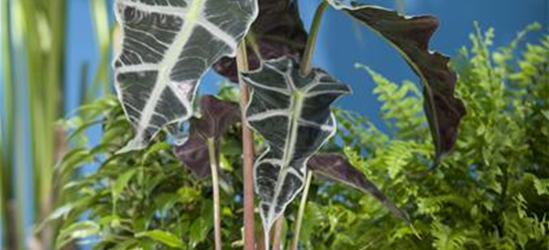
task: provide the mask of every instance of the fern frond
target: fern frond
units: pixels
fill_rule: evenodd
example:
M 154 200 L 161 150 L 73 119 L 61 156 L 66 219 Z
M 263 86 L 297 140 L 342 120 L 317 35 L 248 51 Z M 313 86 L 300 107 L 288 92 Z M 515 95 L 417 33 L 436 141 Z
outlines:
M 423 105 L 420 91 L 416 85 L 410 81 L 404 81 L 401 85 L 397 85 L 368 67 L 361 65 L 357 65 L 357 67 L 366 70 L 370 75 L 377 86 L 374 89 L 373 93 L 378 95 L 378 99 L 382 104 L 381 110 L 382 112 L 381 116 L 385 120 L 387 125 L 392 131 L 397 139 L 410 139 L 425 138 L 427 131 L 423 114 Z
M 446 225 L 439 221 L 434 221 L 431 225 L 431 230 L 432 234 L 435 239 L 432 245 L 438 250 L 459 250 L 466 249 L 465 246 L 468 240 L 468 238 L 464 230 L 458 230 L 450 227 Z

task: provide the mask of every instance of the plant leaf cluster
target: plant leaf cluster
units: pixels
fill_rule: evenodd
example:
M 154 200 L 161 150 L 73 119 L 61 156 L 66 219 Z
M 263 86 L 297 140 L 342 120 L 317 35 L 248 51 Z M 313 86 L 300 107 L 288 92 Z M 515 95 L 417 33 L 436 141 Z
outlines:
M 326 151 L 341 153 L 328 159 L 342 159 L 335 167 L 350 164 L 355 168 L 329 175 L 329 180 L 346 173 L 345 183 L 330 182 L 317 178 L 313 179 L 305 212 L 299 245 L 304 249 L 438 249 L 547 249 L 549 226 L 546 209 L 549 205 L 548 139 L 549 105 L 548 73 L 549 37 L 545 36 L 538 44 L 528 44 L 522 56 L 516 57 L 520 39 L 507 46 L 498 49 L 490 46 L 494 35 L 493 30 L 472 35 L 473 49 L 463 49 L 452 65 L 460 75 L 455 93 L 469 106 L 455 149 L 441 164 L 438 170 L 424 176 L 413 175 L 429 162 L 433 146 L 426 138 L 430 133 L 423 112 L 422 92 L 408 81 L 398 85 L 371 70 L 367 71 L 377 85 L 374 91 L 383 104 L 381 114 L 390 131 L 382 131 L 364 117 L 353 112 L 339 109 L 334 110 L 339 122 L 337 136 L 326 145 Z M 66 195 L 48 221 L 56 220 L 62 222 L 57 247 L 77 239 L 80 243 L 95 242 L 94 249 L 212 249 L 212 189 L 207 180 L 197 181 L 175 155 L 171 146 L 164 141 L 166 134 L 161 133 L 145 150 L 116 154 L 132 137 L 122 109 L 112 96 L 81 108 L 78 113 L 88 120 L 66 124 L 77 124 L 69 137 L 76 145 L 57 168 L 62 177 L 57 183 Z M 240 125 L 236 124 L 219 137 L 219 163 L 221 170 L 221 204 L 224 248 L 241 247 L 242 190 Z M 388 214 L 383 204 L 376 202 L 376 197 L 363 195 L 363 190 L 348 189 L 345 185 L 368 187 L 368 182 L 375 183 L 386 196 L 406 212 L 421 238 L 417 238 L 411 227 L 396 217 Z M 92 147 L 85 147 L 85 128 L 100 123 L 104 132 L 100 142 Z M 321 159 L 328 153 L 318 153 L 308 163 L 308 167 L 320 175 L 338 168 L 318 169 L 329 160 Z M 297 204 L 289 204 L 283 235 L 291 235 L 296 220 Z M 217 98 L 223 101 L 235 101 L 239 97 L 233 87 L 224 84 Z M 79 169 L 91 164 L 97 167 L 97 172 L 83 176 L 79 174 Z M 255 148 L 263 149 L 267 142 L 258 137 Z M 369 181 L 362 180 L 361 174 L 368 177 Z
M 429 40 L 438 26 L 438 19 L 431 16 L 404 17 L 396 12 L 370 5 L 332 0 L 320 4 L 310 38 L 303 29 L 296 3 L 289 1 L 280 2 L 248 0 L 228 1 L 197 0 L 193 1 L 146 1 L 116 0 L 116 15 L 123 31 L 122 50 L 114 62 L 117 93 L 124 113 L 135 131 L 133 137 L 113 158 L 123 158 L 137 150 L 145 151 L 143 162 L 125 162 L 134 166 L 115 179 L 111 192 L 113 217 L 116 215 L 125 187 L 135 178 L 139 180 L 162 176 L 143 173 L 149 164 L 160 163 L 163 167 L 174 156 L 148 163 L 154 153 L 166 151 L 170 145 L 164 142 L 166 134 L 176 135 L 176 155 L 198 177 L 209 175 L 208 164 L 214 171 L 224 158 L 220 157 L 221 138 L 239 119 L 237 105 L 207 97 L 201 100 L 202 118 L 194 117 L 193 102 L 201 77 L 211 66 L 232 80 L 238 76 L 242 84 L 250 85 L 252 92 L 251 100 L 241 114 L 245 125 L 261 135 L 262 154 L 256 160 L 254 167 L 254 180 L 257 194 L 262 198 L 259 208 L 264 232 L 268 234 L 272 225 L 303 188 L 309 160 L 336 133 L 336 120 L 329 107 L 340 95 L 351 93 L 349 87 L 337 81 L 326 72 L 318 68 L 309 69 L 321 15 L 326 6 L 330 5 L 358 20 L 383 37 L 399 51 L 423 83 L 423 105 L 433 140 L 435 154 L 432 169 L 440 164 L 442 156 L 450 151 L 456 142 L 460 122 L 465 113 L 464 103 L 454 96 L 457 78 L 455 72 L 448 66 L 449 58 L 439 53 L 429 51 Z M 321 154 L 315 159 L 326 158 L 322 162 L 312 161 L 311 166 L 318 173 L 370 193 L 398 216 L 411 223 L 409 216 L 401 210 L 374 185 L 354 167 L 352 151 L 347 150 L 348 161 L 343 154 Z M 396 177 L 406 168 L 406 164 L 423 151 L 423 142 L 416 142 L 412 131 L 407 139 L 378 145 L 385 150 L 401 151 L 398 156 L 386 156 L 390 177 Z M 172 231 L 140 228 L 132 234 L 137 238 L 154 238 L 171 247 L 184 248 L 184 241 L 177 241 Z M 248 41 L 253 51 L 251 61 L 257 69 L 249 72 L 235 72 L 234 60 L 222 57 L 236 55 L 237 47 L 246 48 Z M 105 137 L 110 139 L 99 151 L 83 149 L 76 152 L 77 160 L 91 161 L 97 154 L 110 154 L 110 143 L 122 140 L 106 133 Z M 214 173 L 213 180 L 215 201 L 216 249 L 220 249 L 219 231 L 218 176 Z M 419 116 L 404 116 L 421 131 Z M 75 232 L 69 231 L 60 238 L 59 245 L 63 245 Z M 199 235 L 203 240 L 208 230 L 191 231 L 189 237 Z M 154 217 L 170 217 L 165 210 L 154 210 Z M 401 104 L 402 95 L 398 98 L 389 93 L 387 97 Z M 366 148 L 354 153 L 355 158 L 362 153 L 372 154 Z M 417 107 L 416 99 L 408 98 L 411 107 Z M 420 161 L 425 165 L 431 157 L 424 155 Z M 408 84 L 408 89 L 417 94 L 418 89 Z M 91 232 L 98 232 L 99 225 L 93 225 Z M 153 139 L 162 142 L 148 146 Z M 212 222 L 210 218 L 195 223 Z M 189 134 L 185 130 L 190 119 Z M 68 171 L 64 164 L 59 171 Z M 378 80 L 384 80 L 370 70 Z M 226 189 L 234 192 L 230 183 Z

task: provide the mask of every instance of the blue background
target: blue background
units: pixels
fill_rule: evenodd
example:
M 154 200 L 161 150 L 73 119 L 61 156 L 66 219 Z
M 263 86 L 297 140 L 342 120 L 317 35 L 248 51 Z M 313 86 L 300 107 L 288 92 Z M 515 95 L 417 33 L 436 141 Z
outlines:
M 341 99 L 337 105 L 366 114 L 374 123 L 380 124 L 378 114 L 380 106 L 372 92 L 374 84 L 364 70 L 355 69 L 354 64 L 359 63 L 365 64 L 397 83 L 405 79 L 418 80 L 393 48 L 365 28 L 353 21 L 347 16 L 329 8 L 324 18 L 313 64 L 326 70 L 342 81 L 351 85 L 354 91 L 353 95 Z M 431 49 L 437 49 L 449 55 L 455 55 L 462 46 L 469 46 L 469 35 L 474 29 L 473 22 L 477 20 L 483 30 L 489 27 L 495 28 L 496 34 L 494 43 L 496 47 L 509 43 L 521 29 L 534 22 L 542 24 L 544 30 L 528 35 L 526 42 L 535 42 L 548 30 L 549 0 L 405 0 L 405 8 L 406 14 L 433 14 L 441 19 L 441 27 L 432 40 Z M 81 65 L 90 64 L 90 81 L 98 66 L 99 52 L 94 35 L 89 0 L 69 0 L 67 14 L 66 81 L 66 111 L 68 115 L 77 107 L 80 90 Z M 318 0 L 298 0 L 306 27 L 310 26 L 314 11 L 319 2 Z M 209 73 L 202 82 L 201 93 L 215 93 L 222 79 L 214 73 Z M 395 7 L 393 1 L 376 0 L 368 2 L 391 8 Z M 32 211 L 29 207 L 25 220 L 30 233 L 32 219 Z M 92 134 L 91 142 L 97 141 L 99 131 Z M 113 0 L 108 0 L 111 7 Z M 29 193 L 29 201 L 33 193 Z M 26 190 L 32 192 L 32 188 Z
M 313 64 L 326 70 L 342 81 L 351 85 L 354 91 L 353 95 L 341 99 L 339 103 L 342 107 L 355 110 L 368 115 L 375 122 L 379 122 L 377 112 L 380 106 L 372 94 L 374 84 L 365 71 L 354 68 L 354 63 L 363 63 L 397 83 L 405 79 L 418 80 L 393 48 L 367 29 L 336 10 L 328 9 L 323 20 Z M 443 0 L 406 0 L 404 9 L 408 15 L 433 14 L 440 18 L 441 26 L 432 41 L 431 49 L 437 49 L 448 55 L 455 55 L 462 46 L 469 46 L 469 34 L 474 30 L 473 21 L 478 21 L 482 29 L 492 27 L 496 30 L 495 46 L 505 45 L 515 37 L 516 33 L 529 24 L 537 22 L 543 25 L 543 32 L 537 32 L 528 36 L 526 41 L 535 42 L 548 28 L 549 0 L 461 0 L 457 1 Z M 67 66 L 66 72 L 68 93 L 66 111 L 75 110 L 78 103 L 77 99 L 80 79 L 80 68 L 83 63 L 91 64 L 90 73 L 97 68 L 98 55 L 89 8 L 88 0 L 70 0 L 68 4 L 68 41 L 66 58 Z M 309 28 L 318 0 L 298 0 L 305 26 Z M 202 83 L 201 93 L 214 93 L 222 79 L 213 73 L 209 73 Z M 368 2 L 391 8 L 395 7 L 395 1 L 376 0 Z

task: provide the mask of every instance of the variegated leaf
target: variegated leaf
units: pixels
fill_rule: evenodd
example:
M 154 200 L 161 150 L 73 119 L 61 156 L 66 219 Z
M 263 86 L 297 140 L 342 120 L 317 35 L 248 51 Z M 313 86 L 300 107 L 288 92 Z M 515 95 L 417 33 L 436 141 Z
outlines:
M 259 70 L 243 74 L 243 78 L 253 89 L 251 100 L 246 110 L 248 125 L 264 138 L 268 148 L 257 160 L 254 166 L 254 176 L 256 192 L 261 198 L 260 212 L 266 232 L 269 231 L 275 219 L 284 212 L 286 207 L 302 189 L 304 182 L 307 161 L 336 131 L 335 119 L 330 110 L 330 105 L 340 96 L 351 92 L 350 87 L 338 81 L 320 69 L 314 69 L 306 76 L 300 76 L 299 67 L 291 58 L 284 57 L 279 59 L 266 61 Z
M 463 102 L 454 96 L 457 79 L 456 73 L 449 66 L 449 58 L 438 52 L 430 52 L 429 47 L 430 40 L 439 25 L 439 21 L 436 17 L 427 15 L 419 16 L 402 16 L 398 12 L 371 5 L 363 4 L 350 0 L 327 0 L 335 8 L 341 10 L 367 26 L 391 43 L 400 53 L 419 77 L 423 84 L 424 108 L 436 149 L 433 167 L 437 166 L 443 156 L 451 150 L 457 139 L 459 124 L 466 111 Z
M 117 92 L 128 118 L 135 128 L 135 137 L 122 151 L 144 148 L 157 132 L 167 125 L 185 121 L 193 115 L 192 104 L 201 77 L 211 65 L 224 56 L 234 56 L 236 48 L 257 16 L 258 8 L 256 0 L 116 0 L 115 5 L 117 19 L 123 29 L 123 41 L 122 52 L 117 57 L 114 63 Z

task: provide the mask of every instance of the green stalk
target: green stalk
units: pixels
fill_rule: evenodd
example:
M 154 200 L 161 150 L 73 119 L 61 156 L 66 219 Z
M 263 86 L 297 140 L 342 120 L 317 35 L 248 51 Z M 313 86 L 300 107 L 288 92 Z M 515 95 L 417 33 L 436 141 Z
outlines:
M 2 152 L 4 147 L 2 146 L 3 144 L 2 135 L 1 131 L 2 127 L 0 125 L 0 219 L 1 223 L 0 226 L 0 230 L 2 230 L 2 235 L 0 235 L 0 242 L 4 243 L 6 239 L 7 233 L 5 229 L 6 227 L 7 229 L 6 214 L 6 206 L 5 202 L 7 201 L 6 196 L 7 198 L 4 185 L 5 187 L 5 182 L 6 176 L 4 175 L 4 171 L 3 171 L 5 168 L 3 160 L 4 160 L 1 153 Z M 4 245 L 0 244 L 0 248 L 4 249 L 8 248 Z
M 13 233 L 16 234 L 9 237 L 15 237 L 16 243 L 16 249 L 24 249 L 25 243 L 24 216 L 24 209 L 27 205 L 25 193 L 27 188 L 25 184 L 26 182 L 24 176 L 27 174 L 24 168 L 25 163 L 27 163 L 26 157 L 24 153 L 25 152 L 24 139 L 24 131 L 20 129 L 15 130 L 15 141 L 14 146 L 16 149 L 14 164 L 11 166 L 15 168 L 15 182 L 12 182 L 12 188 L 15 188 L 15 203 L 11 202 L 8 205 L 8 214 L 12 216 L 11 223 L 15 222 L 14 226 L 9 228 L 15 228 Z M 24 118 L 23 118 L 21 105 L 18 105 L 19 107 L 16 112 L 15 117 L 15 126 L 20 128 L 24 127 Z
M 11 46 L 11 21 L 9 15 L 9 1 L 2 1 L 0 8 L 2 18 L 0 22 L 2 26 L 2 32 L 1 36 L 2 42 L 2 50 L 3 74 L 2 97 L 3 103 L 1 104 L 4 116 L 0 118 L 0 206 L 0 218 L 2 230 L 2 242 L 8 245 L 0 246 L 3 249 L 10 249 L 10 233 L 7 229 L 8 225 L 7 219 L 10 218 L 8 211 L 8 206 L 9 202 L 12 198 L 12 193 L 10 181 L 12 176 L 13 156 L 12 145 L 13 147 L 13 109 L 8 107 L 13 107 L 12 73 Z
M 213 200 L 214 212 L 214 228 L 215 246 L 215 250 L 222 250 L 221 226 L 220 209 L 219 181 L 218 176 L 217 155 L 217 151 L 215 145 L 215 138 L 208 138 L 207 141 L 211 171 L 213 191 L 213 196 L 214 202 Z
M 43 220 L 51 211 L 55 194 L 53 190 L 53 170 L 55 162 L 60 155 L 61 144 L 57 145 L 55 139 L 59 132 L 55 126 L 55 122 L 63 111 L 63 79 L 65 39 L 65 0 L 52 0 L 46 5 L 38 4 L 32 1 L 21 1 L 24 38 L 23 39 L 26 67 L 17 72 L 27 73 L 27 93 L 21 92 L 20 98 L 28 100 L 28 113 L 30 117 L 30 134 L 28 142 L 31 148 L 32 153 L 29 160 L 32 165 L 32 169 L 34 184 L 34 215 L 37 220 Z M 53 231 L 49 225 L 41 233 L 40 237 L 42 247 L 49 248 L 53 245 Z M 21 111 L 22 115 L 27 112 Z
M 6 236 L 6 230 L 3 230 L 3 228 L 7 228 L 6 217 L 5 213 L 6 209 L 5 201 L 7 201 L 5 191 L 4 184 L 6 178 L 3 173 L 4 173 L 4 168 L 5 170 L 3 155 L 2 157 L 3 148 L 2 129 L 3 127 L 0 123 L 0 223 L 1 221 L 0 228 L 1 232 L 2 230 L 2 235 L 0 235 L 0 242 L 5 242 Z M 7 248 L 2 244 L 0 244 L 0 248 L 2 249 Z
M 308 75 L 310 71 L 310 67 L 312 59 L 316 45 L 323 15 L 325 11 L 329 4 L 327 1 L 322 1 L 316 10 L 310 30 L 309 36 L 304 53 L 300 66 L 300 72 L 302 76 Z M 302 196 L 295 228 L 294 231 L 294 237 L 292 243 L 291 250 L 297 250 L 298 248 L 300 233 L 302 225 L 302 221 L 304 216 L 305 209 L 312 178 L 312 172 L 308 171 L 304 190 Z
M 22 1 L 21 3 L 23 18 L 23 41 L 26 58 L 26 65 L 21 65 L 22 69 L 17 72 L 25 72 L 27 76 L 27 93 L 21 91 L 18 97 L 23 100 L 28 100 L 28 109 L 30 134 L 28 141 L 32 152 L 28 158 L 33 167 L 32 173 L 34 190 L 34 204 L 42 205 L 42 190 L 44 183 L 41 176 L 47 176 L 44 151 L 47 146 L 47 141 L 45 117 L 47 116 L 47 108 L 42 102 L 45 88 L 37 82 L 49 78 L 41 72 L 44 66 L 42 62 L 42 45 L 47 44 L 50 39 L 48 32 L 40 38 L 39 32 L 45 30 L 44 26 L 48 27 L 48 23 L 41 23 L 42 27 L 38 27 L 37 24 L 45 21 L 43 13 L 39 12 L 36 4 L 29 1 Z M 34 216 L 40 218 L 40 211 L 34 210 Z M 22 117 L 26 112 L 20 109 Z M 40 168 L 35 166 L 43 166 Z
M 309 36 L 303 56 L 300 66 L 300 72 L 303 77 L 309 73 L 313 55 L 314 53 L 319 31 L 321 24 L 322 18 L 325 11 L 328 6 L 329 5 L 327 1 L 322 1 L 315 11 L 314 17 L 313 21 L 311 25 Z
M 244 189 L 243 193 L 244 199 L 244 250 L 255 250 L 255 235 L 254 226 L 255 222 L 254 215 L 254 194 L 253 171 L 254 151 L 253 138 L 253 134 L 250 128 L 245 124 L 247 124 L 245 112 L 245 108 L 248 102 L 248 89 L 245 82 L 239 77 L 241 96 L 240 104 L 242 112 L 241 116 L 242 122 L 243 159 L 243 169 Z M 238 49 L 237 58 L 238 72 L 245 72 L 249 70 L 246 47 L 246 43 L 242 42 Z
M 108 14 L 107 2 L 105 1 L 91 0 L 93 1 L 89 1 L 90 5 L 96 38 L 97 43 L 99 47 L 100 57 L 99 66 L 95 76 L 87 94 L 84 99 L 80 100 L 82 103 L 86 103 L 94 99 L 100 90 L 101 91 L 108 92 L 110 87 L 109 74 L 110 56 L 111 32 L 109 28 L 108 17 L 107 12 Z M 87 86 L 82 86 L 82 88 L 87 88 Z
M 24 249 L 25 238 L 24 221 L 24 216 L 23 212 L 26 205 L 25 198 L 25 184 L 24 175 L 25 177 L 24 165 L 26 158 L 23 152 L 26 150 L 24 146 L 24 135 L 23 130 L 14 128 L 23 128 L 24 122 L 23 111 L 21 106 L 20 95 L 22 95 L 22 88 L 27 84 L 22 79 L 22 75 L 15 72 L 23 72 L 23 61 L 21 57 L 10 57 L 10 62 L 12 66 L 12 78 L 10 83 L 12 90 L 11 94 L 13 99 L 11 101 L 13 112 L 11 133 L 14 139 L 11 146 L 14 150 L 9 157 L 13 157 L 10 167 L 14 173 L 10 177 L 9 185 L 11 189 L 10 199 L 7 205 L 8 224 L 14 225 L 5 229 L 9 231 L 7 242 L 14 249 Z M 10 32 L 9 49 L 15 51 L 15 54 L 24 54 L 23 45 L 23 27 L 24 19 L 22 7 L 20 1 L 10 1 Z
M 45 218 L 51 211 L 54 193 L 52 187 L 54 167 L 55 163 L 62 154 L 61 149 L 64 148 L 61 140 L 57 145 L 55 139 L 58 134 L 64 132 L 55 127 L 55 123 L 61 116 L 64 112 L 64 85 L 64 65 L 65 35 L 65 14 L 66 4 L 65 0 L 54 0 L 48 6 L 49 8 L 45 10 L 49 17 L 51 34 L 51 49 L 49 53 L 48 58 L 45 62 L 47 64 L 45 68 L 48 78 L 43 87 L 47 96 L 42 97 L 45 103 L 46 111 L 45 124 L 34 124 L 34 126 L 38 126 L 46 128 L 46 142 L 48 149 L 43 150 L 43 162 L 47 165 L 39 166 L 35 166 L 35 168 L 44 168 L 42 179 L 42 185 L 41 203 L 42 205 L 41 218 Z M 51 243 L 45 246 L 51 246 Z
M 296 225 L 294 231 L 294 238 L 293 238 L 291 250 L 298 250 L 298 246 L 299 242 L 301 228 L 306 206 L 309 191 L 311 183 L 312 177 L 312 171 L 308 171 L 306 179 L 305 187 L 302 195 L 302 199 L 301 200 L 297 218 L 296 221 Z
M 37 26 L 40 18 L 45 22 L 43 14 L 38 11 L 36 4 L 29 1 L 21 1 L 21 10 L 23 25 L 22 46 L 24 46 L 24 53 L 26 56 L 26 64 L 20 64 L 21 68 L 16 72 L 24 72 L 27 76 L 27 92 L 19 92 L 18 100 L 28 100 L 28 109 L 30 134 L 28 143 L 31 149 L 31 153 L 29 159 L 33 165 L 33 169 L 32 173 L 34 189 L 34 204 L 41 204 L 41 190 L 43 183 L 40 177 L 47 174 L 42 172 L 44 169 L 35 167 L 37 164 L 45 167 L 45 163 L 43 159 L 42 149 L 47 146 L 44 128 L 34 126 L 44 121 L 46 107 L 40 103 L 42 99 L 41 93 L 45 90 L 36 82 L 41 78 L 44 79 L 48 77 L 43 75 L 38 72 L 43 68 L 41 54 L 41 44 L 46 44 L 49 37 L 45 34 L 41 39 L 38 34 L 39 30 L 44 30 L 44 26 L 48 27 L 48 23 L 42 23 L 42 29 Z M 22 113 L 18 115 L 23 116 L 25 112 L 21 109 L 18 110 Z M 40 216 L 39 212 L 35 211 L 34 216 Z M 21 82 L 18 86 L 22 86 Z M 46 124 L 41 125 L 46 127 Z

